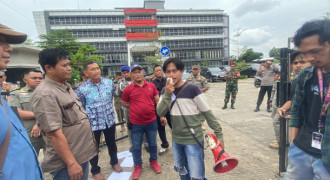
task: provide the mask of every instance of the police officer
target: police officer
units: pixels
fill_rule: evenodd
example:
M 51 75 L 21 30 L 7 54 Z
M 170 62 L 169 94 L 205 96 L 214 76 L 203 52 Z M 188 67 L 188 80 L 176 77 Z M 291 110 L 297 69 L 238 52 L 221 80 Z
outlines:
M 187 80 L 187 81 L 195 84 L 200 88 L 202 92 L 206 92 L 209 88 L 208 82 L 207 82 L 206 78 L 200 75 L 200 67 L 197 65 L 193 65 L 192 68 L 192 74 Z M 205 121 L 204 115 L 203 117 L 201 114 L 201 118 L 202 130 L 205 131 L 206 129 L 204 125 L 203 125 Z
M 30 103 L 29 104 L 30 98 L 30 97 L 33 91 L 43 80 L 43 75 L 41 71 L 34 69 L 30 69 L 24 73 L 24 77 L 23 80 L 26 84 L 27 85 L 19 90 L 12 91 L 12 92 L 9 97 L 8 101 L 10 106 L 16 106 L 19 114 L 22 120 L 22 123 L 26 130 L 30 138 L 30 140 L 37 154 L 39 154 L 40 149 L 44 149 L 45 145 L 41 135 L 41 133 L 36 121 L 34 114 L 31 110 Z
M 201 88 L 202 92 L 206 92 L 209 88 L 208 83 L 206 79 L 207 78 L 205 78 L 199 74 L 200 72 L 200 67 L 197 65 L 193 65 L 192 68 L 192 74 L 187 80 L 187 81 L 195 84 Z
M 234 105 L 236 97 L 236 95 L 238 91 L 238 78 L 240 77 L 240 73 L 239 72 L 235 70 L 236 66 L 237 65 L 233 64 L 231 65 L 230 66 L 230 71 L 226 73 L 226 78 L 225 76 L 226 81 L 226 85 L 225 96 L 224 103 L 225 103 L 222 109 L 226 109 L 227 107 L 227 103 L 229 102 L 230 94 L 232 95 L 231 100 L 231 108 L 234 109 L 235 109 Z

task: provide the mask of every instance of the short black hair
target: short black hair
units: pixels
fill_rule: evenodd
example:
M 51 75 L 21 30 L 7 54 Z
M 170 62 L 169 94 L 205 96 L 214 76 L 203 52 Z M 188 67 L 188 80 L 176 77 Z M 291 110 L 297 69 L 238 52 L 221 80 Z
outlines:
M 24 76 L 29 74 L 30 72 L 41 73 L 42 75 L 42 71 L 35 69 L 29 69 L 24 72 Z
M 47 73 L 45 67 L 46 65 L 50 65 L 51 67 L 55 67 L 59 60 L 64 59 L 69 59 L 69 53 L 66 51 L 60 48 L 54 48 L 50 49 L 46 49 L 42 50 L 39 54 L 39 60 L 38 62 L 44 71 L 45 72 Z
M 90 60 L 92 61 L 88 61 L 84 64 L 83 69 L 84 67 L 84 71 L 86 71 L 88 67 L 88 65 L 96 63 L 97 65 L 97 63 L 98 62 L 94 61 Z
M 162 68 L 161 65 L 156 64 L 153 69 L 154 72 L 155 70 L 155 68 L 160 67 Z
M 115 76 L 122 76 L 122 73 L 121 72 L 117 72 L 116 71 Z
M 314 20 L 304 23 L 302 27 L 298 29 L 293 39 L 295 46 L 299 47 L 301 43 L 302 39 L 314 35 L 319 35 L 319 43 L 322 44 L 327 41 L 330 42 L 330 19 L 324 19 L 322 20 Z
M 184 64 L 181 59 L 174 57 L 175 58 L 170 58 L 165 61 L 163 65 L 163 70 L 165 73 L 167 66 L 171 63 L 172 63 L 176 66 L 177 70 L 184 71 Z
M 294 52 L 290 53 L 290 63 L 291 65 L 297 56 L 301 56 L 301 53 L 298 51 L 292 51 Z

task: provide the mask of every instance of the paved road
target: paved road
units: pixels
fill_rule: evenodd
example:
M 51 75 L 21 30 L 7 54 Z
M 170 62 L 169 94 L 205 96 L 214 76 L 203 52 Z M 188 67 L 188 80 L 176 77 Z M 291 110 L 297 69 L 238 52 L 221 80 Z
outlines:
M 235 180 L 262 180 L 281 179 L 278 175 L 278 155 L 277 151 L 268 147 L 269 142 L 275 139 L 274 131 L 272 125 L 272 121 L 270 117 L 270 113 L 266 112 L 266 103 L 261 104 L 261 111 L 256 113 L 252 111 L 255 109 L 258 92 L 258 89 L 253 86 L 253 79 L 239 80 L 239 91 L 237 96 L 237 100 L 235 105 L 236 109 L 229 109 L 222 110 L 224 95 L 225 83 L 221 82 L 215 83 L 210 83 L 210 89 L 205 95 L 209 105 L 218 119 L 223 128 L 226 152 L 230 155 L 239 159 L 239 165 L 232 171 L 222 174 L 215 173 L 212 169 L 214 162 L 213 152 L 209 149 L 205 149 L 205 157 L 206 177 L 210 180 L 226 179 Z M 171 151 L 162 156 L 158 157 L 158 161 L 164 171 L 160 174 L 156 175 L 149 166 L 148 160 L 149 154 L 143 149 L 143 168 L 140 179 L 144 179 L 172 180 L 179 179 L 179 175 L 173 170 L 173 155 Z M 102 168 L 102 173 L 107 177 L 113 172 L 109 164 L 109 158 L 106 148 L 101 148 L 100 155 L 100 165 Z M 117 142 L 118 152 L 128 150 L 130 146 L 127 139 Z M 170 128 L 167 127 L 168 140 L 171 141 Z M 133 168 L 124 168 L 125 171 L 133 171 Z M 211 128 L 207 127 L 206 133 L 212 132 Z M 117 136 L 122 136 L 118 127 Z M 49 175 L 45 175 L 47 179 L 51 179 Z M 160 145 L 160 141 L 158 137 L 158 145 Z

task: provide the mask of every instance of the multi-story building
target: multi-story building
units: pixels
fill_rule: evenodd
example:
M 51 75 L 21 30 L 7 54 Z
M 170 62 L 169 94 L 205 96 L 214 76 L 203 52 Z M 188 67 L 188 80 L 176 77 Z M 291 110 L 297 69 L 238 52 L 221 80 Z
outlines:
M 55 10 L 37 11 L 33 12 L 37 28 L 39 34 L 45 34 L 51 31 L 61 29 L 69 29 L 80 42 L 92 44 L 98 50 L 97 54 L 106 57 L 103 61 L 103 71 L 105 75 L 114 75 L 122 65 L 138 63 L 142 65 L 152 64 L 152 59 L 159 59 L 163 60 L 169 57 L 177 57 L 183 60 L 187 70 L 196 64 L 201 64 L 212 67 L 228 64 L 229 60 L 229 16 L 219 9 L 164 9 L 165 0 L 144 0 L 144 8 L 118 8 L 111 10 Z M 159 50 L 162 46 L 167 46 L 170 50 L 170 54 L 166 57 L 161 57 Z

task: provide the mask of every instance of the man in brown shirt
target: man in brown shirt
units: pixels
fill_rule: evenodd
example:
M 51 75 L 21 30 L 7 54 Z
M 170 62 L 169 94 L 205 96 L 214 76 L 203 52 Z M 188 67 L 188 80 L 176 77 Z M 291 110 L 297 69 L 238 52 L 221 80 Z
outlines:
M 46 151 L 44 160 L 42 164 L 42 168 L 44 172 L 49 172 L 54 176 L 54 180 L 61 179 L 88 180 L 88 161 L 97 154 L 97 149 L 88 117 L 83 108 L 81 103 L 69 84 L 65 81 L 71 77 L 71 70 L 70 63 L 67 52 L 61 49 L 43 49 L 39 55 L 39 63 L 46 74 L 45 80 L 35 89 L 31 97 L 31 106 L 36 118 L 44 135 L 44 140 L 46 144 Z

